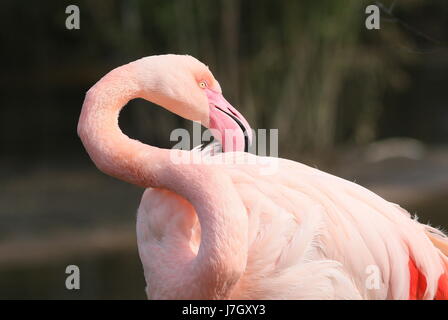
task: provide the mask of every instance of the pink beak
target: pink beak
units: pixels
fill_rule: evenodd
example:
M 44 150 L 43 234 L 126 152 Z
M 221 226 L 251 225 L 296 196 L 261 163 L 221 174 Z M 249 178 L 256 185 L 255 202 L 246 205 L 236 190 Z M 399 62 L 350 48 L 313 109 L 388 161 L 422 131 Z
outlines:
M 213 136 L 220 141 L 224 152 L 235 151 L 243 151 L 248 152 L 249 145 L 252 141 L 252 131 L 246 119 L 225 99 L 221 93 L 208 89 L 205 89 L 208 98 L 210 109 L 209 115 L 210 115 L 209 129 L 211 129 Z

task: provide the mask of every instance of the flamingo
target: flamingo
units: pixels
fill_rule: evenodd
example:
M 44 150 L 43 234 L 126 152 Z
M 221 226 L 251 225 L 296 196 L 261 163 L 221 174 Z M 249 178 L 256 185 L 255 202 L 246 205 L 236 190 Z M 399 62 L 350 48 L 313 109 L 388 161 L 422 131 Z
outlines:
M 234 129 L 233 147 L 222 150 L 240 160 L 255 160 L 262 158 L 246 152 L 250 127 L 244 117 L 224 99 L 220 86 L 206 65 L 188 55 L 160 55 L 146 57 L 114 69 L 97 82 L 86 94 L 78 125 L 78 134 L 91 159 L 101 171 L 122 180 L 145 188 L 137 213 L 137 242 L 146 282 L 146 293 L 149 299 L 448 299 L 448 239 L 441 231 L 419 222 L 403 209 L 359 185 L 297 162 L 272 157 L 263 157 L 265 161 L 278 161 L 278 169 L 270 175 L 260 175 L 259 165 L 248 161 L 174 164 L 168 150 L 144 144 L 123 134 L 118 125 L 119 112 L 128 101 L 135 98 L 143 98 L 187 119 L 196 121 L 220 134 L 226 129 Z M 185 150 L 177 152 L 202 152 Z

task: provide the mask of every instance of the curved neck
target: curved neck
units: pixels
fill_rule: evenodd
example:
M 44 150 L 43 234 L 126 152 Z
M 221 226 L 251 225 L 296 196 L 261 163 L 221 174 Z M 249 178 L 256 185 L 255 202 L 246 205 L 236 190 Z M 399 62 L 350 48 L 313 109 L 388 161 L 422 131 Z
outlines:
M 132 69 L 137 65 L 129 64 L 113 70 L 105 76 L 88 91 L 83 105 L 78 127 L 78 133 L 90 157 L 100 170 L 117 178 L 142 187 L 164 188 L 172 191 L 188 200 L 196 210 L 201 227 L 201 244 L 197 255 L 193 261 L 187 259 L 178 266 L 183 290 L 175 289 L 171 298 L 228 298 L 233 288 L 245 269 L 247 258 L 247 218 L 246 211 L 229 177 L 208 165 L 182 164 L 174 164 L 170 159 L 169 150 L 153 147 L 127 137 L 119 128 L 118 119 L 120 111 L 129 100 L 144 96 L 147 100 L 151 100 L 151 92 L 141 93 L 139 82 Z M 163 275 L 164 270 L 153 270 L 154 276 Z

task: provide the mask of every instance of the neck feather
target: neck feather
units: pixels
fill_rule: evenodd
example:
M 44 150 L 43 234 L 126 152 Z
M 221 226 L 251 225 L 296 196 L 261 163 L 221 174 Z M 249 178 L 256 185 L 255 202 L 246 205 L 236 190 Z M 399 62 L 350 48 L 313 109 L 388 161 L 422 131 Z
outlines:
M 182 289 L 173 290 L 171 298 L 228 298 L 234 286 L 244 271 L 247 258 L 247 218 L 246 211 L 229 177 L 209 165 L 185 164 L 174 164 L 170 159 L 169 150 L 153 147 L 127 137 L 119 128 L 118 119 L 120 111 L 129 100 L 143 96 L 133 70 L 136 66 L 129 64 L 111 71 L 88 91 L 83 106 L 78 126 L 78 133 L 90 157 L 100 170 L 121 180 L 144 187 L 163 188 L 173 191 L 188 200 L 194 207 L 201 225 L 201 243 L 197 256 L 192 260 L 186 260 L 179 265 Z M 163 276 L 163 270 L 154 270 L 154 276 Z M 145 98 L 151 101 L 151 93 L 145 92 Z

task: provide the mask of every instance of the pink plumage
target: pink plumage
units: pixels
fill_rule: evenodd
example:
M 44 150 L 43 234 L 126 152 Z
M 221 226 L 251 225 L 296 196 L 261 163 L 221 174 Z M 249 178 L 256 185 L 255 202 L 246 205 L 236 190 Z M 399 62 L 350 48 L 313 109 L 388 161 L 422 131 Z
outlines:
M 399 206 L 385 200 L 361 186 L 299 163 L 283 159 L 263 158 L 264 163 L 274 162 L 278 169 L 270 174 L 261 174 L 257 156 L 243 152 L 248 142 L 246 135 L 250 130 L 249 124 L 222 96 L 220 86 L 206 66 L 190 56 L 164 55 L 144 58 L 113 70 L 90 89 L 85 99 L 77 131 L 88 153 L 99 169 L 120 179 L 146 188 L 138 210 L 137 225 L 138 246 L 146 278 L 148 298 L 156 299 L 446 299 L 448 294 L 448 239 L 440 231 L 418 222 Z M 188 119 L 197 121 L 220 132 L 230 128 L 236 132 L 230 148 L 223 149 L 233 155 L 234 163 L 223 162 L 217 155 L 207 155 L 213 164 L 179 164 L 172 161 L 170 151 L 143 144 L 124 135 L 118 125 L 119 112 L 128 101 L 138 97 L 144 98 Z

